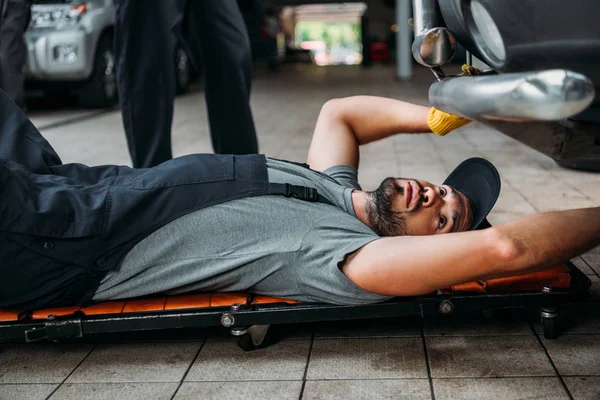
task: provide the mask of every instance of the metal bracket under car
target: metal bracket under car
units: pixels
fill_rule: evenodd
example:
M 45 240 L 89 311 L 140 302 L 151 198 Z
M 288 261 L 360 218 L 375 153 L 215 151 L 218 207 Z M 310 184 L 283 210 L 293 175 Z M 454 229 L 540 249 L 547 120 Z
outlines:
M 68 319 L 59 319 L 54 315 L 50 315 L 42 324 L 33 326 L 29 329 L 24 331 L 25 339 L 26 342 L 32 342 L 46 339 L 53 341 L 69 338 L 83 338 L 83 330 L 81 320 L 80 318 Z

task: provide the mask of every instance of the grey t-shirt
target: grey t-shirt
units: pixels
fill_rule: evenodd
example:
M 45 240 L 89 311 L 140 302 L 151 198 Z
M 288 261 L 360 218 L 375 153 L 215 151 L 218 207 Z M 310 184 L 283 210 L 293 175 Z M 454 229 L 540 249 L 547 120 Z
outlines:
M 94 300 L 105 300 L 136 297 L 159 293 L 178 294 L 194 291 L 247 291 L 253 293 L 300 300 L 345 304 L 364 304 L 382 301 L 391 298 L 366 291 L 353 284 L 338 267 L 346 256 L 379 237 L 356 218 L 351 199 L 352 189 L 359 189 L 356 169 L 349 166 L 335 166 L 322 173 L 282 161 L 267 159 L 269 181 L 314 187 L 321 194 L 332 202 L 335 206 L 270 195 L 245 198 L 224 203 L 190 213 L 162 227 L 137 244 L 122 260 L 118 269 L 108 273 L 95 293 Z

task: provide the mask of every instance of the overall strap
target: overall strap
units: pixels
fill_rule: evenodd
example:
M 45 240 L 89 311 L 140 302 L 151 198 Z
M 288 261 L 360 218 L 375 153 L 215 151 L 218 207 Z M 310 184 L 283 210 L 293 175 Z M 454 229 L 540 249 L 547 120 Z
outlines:
M 267 194 L 272 195 L 281 195 L 285 197 L 291 197 L 310 202 L 317 202 L 329 205 L 335 205 L 317 192 L 317 189 L 309 187 L 287 184 L 289 183 L 268 183 Z

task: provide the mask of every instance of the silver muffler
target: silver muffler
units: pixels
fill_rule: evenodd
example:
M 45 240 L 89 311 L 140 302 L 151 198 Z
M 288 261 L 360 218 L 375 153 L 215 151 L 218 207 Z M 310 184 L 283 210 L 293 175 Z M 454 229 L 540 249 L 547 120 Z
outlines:
M 594 101 L 595 91 L 592 81 L 581 74 L 566 70 L 556 69 L 543 71 L 480 76 L 451 77 L 432 84 L 429 91 L 429 98 L 431 105 L 441 110 L 475 120 L 484 121 L 501 121 L 514 122 L 537 121 L 556 121 L 571 117 L 583 111 Z
M 425 66 L 436 69 L 452 60 L 456 52 L 456 40 L 454 36 L 447 28 L 443 27 L 442 18 L 438 6 L 438 0 L 413 0 L 413 6 L 414 40 L 412 46 L 412 54 L 416 61 Z M 434 71 L 437 77 L 439 72 Z

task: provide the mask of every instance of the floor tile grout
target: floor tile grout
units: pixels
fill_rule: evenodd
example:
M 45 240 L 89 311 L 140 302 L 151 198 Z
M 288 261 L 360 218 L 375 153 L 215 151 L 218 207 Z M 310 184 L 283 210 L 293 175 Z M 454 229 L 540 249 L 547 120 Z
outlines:
M 581 255 L 577 257 L 592 271 L 592 275 L 596 276 L 600 278 L 600 273 L 599 273 L 592 267 L 590 263 L 588 263 L 586 259 Z
M 542 347 L 545 354 L 556 374 L 562 386 L 571 400 L 573 400 L 573 397 L 569 389 L 551 357 L 546 347 L 538 334 L 530 320 L 529 322 L 530 326 L 538 342 Z
M 508 376 L 459 376 L 437 377 L 432 377 L 431 380 L 460 380 L 499 379 L 497 380 L 522 379 L 551 378 L 559 378 L 559 375 L 512 375 Z M 405 381 L 409 380 L 413 381 L 424 380 L 429 380 L 425 378 L 404 377 L 400 378 L 396 377 L 358 378 L 353 377 L 351 378 L 336 378 L 326 379 L 322 378 L 314 379 L 306 379 L 306 382 L 348 381 L 378 381 L 382 380 L 389 381 Z M 176 384 L 182 381 L 125 381 L 117 382 L 97 381 L 95 382 L 76 382 L 67 384 L 72 386 L 103 385 L 140 384 Z M 267 379 L 263 380 L 259 379 L 241 379 L 237 382 L 253 383 L 272 382 L 304 382 L 300 379 Z M 0 386 L 20 386 L 43 385 L 61 385 L 58 383 L 36 383 L 29 382 L 25 383 L 0 383 Z M 593 375 L 577 374 L 563 374 L 562 378 L 600 378 L 600 374 Z M 189 380 L 182 383 L 230 383 L 232 380 L 207 380 L 205 381 Z
M 46 400 L 50 399 L 60 388 L 69 378 L 89 357 L 98 347 L 101 343 L 96 343 L 93 347 L 88 353 L 73 369 L 58 385 L 46 398 Z
M 412 339 L 422 337 L 419 335 L 404 336 L 390 335 L 370 335 L 366 336 L 347 336 L 313 337 L 316 341 L 327 340 L 355 340 L 392 339 Z M 171 341 L 167 340 L 159 341 L 141 341 L 103 342 L 102 344 L 120 345 L 123 344 L 143 344 L 186 343 L 223 343 L 234 342 L 234 340 L 216 340 L 206 339 L 205 341 L 197 340 L 175 340 Z M 427 338 L 452 337 L 463 337 L 467 338 L 478 337 L 521 337 L 525 337 L 530 336 L 530 333 L 525 334 L 521 333 L 507 334 L 503 333 L 461 334 L 449 333 L 451 334 L 426 334 L 423 336 Z M 575 332 L 571 333 L 567 332 L 561 335 L 583 335 L 600 334 L 600 331 L 596 332 Z M 313 340 L 313 338 L 308 337 L 304 338 L 293 337 L 288 339 L 284 337 L 282 341 L 292 341 Z M 589 302 L 590 305 L 596 302 Z
M 471 338 L 476 337 L 483 337 L 487 338 L 496 337 L 527 337 L 532 335 L 530 333 L 526 334 L 511 334 L 495 333 L 493 334 L 451 334 L 429 335 L 423 335 L 423 337 L 428 338 L 450 337 L 454 338 L 459 337 Z M 362 340 L 385 339 L 412 339 L 419 338 L 422 336 L 358 336 L 354 337 L 342 337 L 320 338 L 315 338 L 315 340 Z
M 314 330 L 313 330 L 308 354 L 304 372 L 303 375 L 301 388 L 299 396 L 299 400 L 302 400 L 304 395 L 305 386 L 306 386 L 307 377 L 310 361 L 312 355 L 313 345 L 314 347 L 315 334 Z
M 424 325 L 422 322 L 421 327 L 421 338 L 424 352 L 424 356 L 429 384 L 430 388 L 430 392 L 432 400 L 436 400 L 434 387 L 431 373 L 431 369 L 428 351 L 427 344 L 427 340 L 424 334 Z
M 532 379 L 545 378 L 549 379 L 554 378 L 558 378 L 558 375 L 516 375 L 514 376 L 478 376 L 468 377 L 464 376 L 456 377 L 443 377 L 431 378 L 434 380 L 454 380 L 475 379 L 496 379 L 500 380 L 517 379 Z
M 200 353 L 204 347 L 207 342 L 204 340 L 191 362 L 190 364 L 184 373 L 176 389 L 170 399 L 172 400 L 174 399 L 185 380 L 189 372 L 193 366 L 200 354 Z

